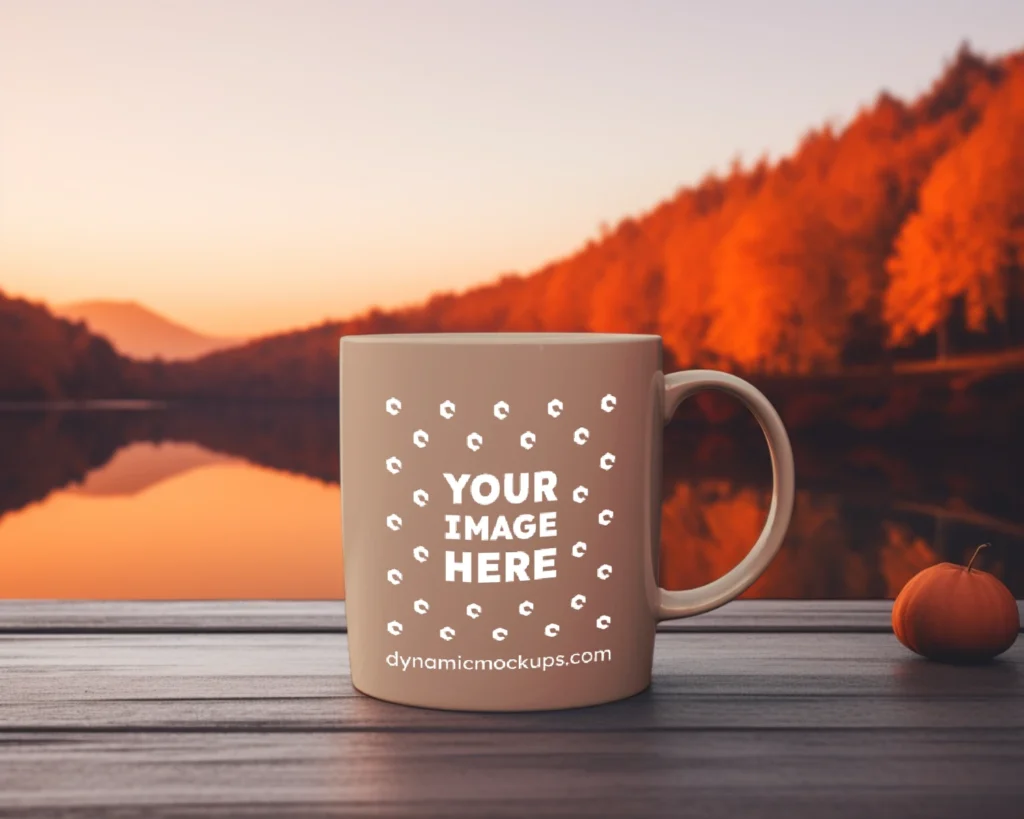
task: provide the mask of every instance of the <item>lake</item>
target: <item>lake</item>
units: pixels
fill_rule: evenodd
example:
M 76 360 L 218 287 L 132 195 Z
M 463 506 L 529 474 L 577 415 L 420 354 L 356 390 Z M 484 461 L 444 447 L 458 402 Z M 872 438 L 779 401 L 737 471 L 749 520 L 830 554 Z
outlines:
M 84 599 L 335 599 L 344 597 L 336 407 L 323 405 L 282 407 L 240 406 L 179 407 L 143 404 L 54 410 L 5 409 L 0 417 L 0 597 Z M 1003 578 L 1017 598 L 1024 597 L 1024 441 L 959 440 L 956 444 L 914 439 L 913 429 L 869 437 L 837 430 L 794 439 L 798 493 L 793 523 L 782 552 L 746 596 L 785 598 L 890 598 L 919 570 L 941 560 L 965 561 L 978 543 L 992 541 L 981 566 Z M 721 428 L 682 419 L 667 429 L 664 484 L 662 582 L 668 588 L 687 588 L 709 581 L 740 561 L 761 528 L 770 498 L 770 466 L 764 442 L 750 423 Z

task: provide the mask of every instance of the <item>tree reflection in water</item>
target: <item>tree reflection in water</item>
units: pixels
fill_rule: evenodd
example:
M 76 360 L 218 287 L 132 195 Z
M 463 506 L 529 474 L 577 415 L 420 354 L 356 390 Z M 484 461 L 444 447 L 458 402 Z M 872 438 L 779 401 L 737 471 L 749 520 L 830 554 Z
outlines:
M 799 491 L 792 526 L 782 552 L 746 596 L 788 598 L 892 598 L 915 571 L 940 560 L 963 560 L 976 543 L 989 539 L 1003 548 L 992 549 L 985 568 L 1005 578 L 1016 596 L 1024 597 L 1024 518 L 1020 509 L 1021 445 L 968 441 L 939 448 L 928 442 L 917 443 L 905 432 L 867 442 L 839 432 L 794 439 Z M 140 411 L 4 412 L 0 419 L 0 563 L 12 566 L 35 545 L 13 540 L 5 520 L 13 511 L 39 504 L 32 514 L 56 514 L 61 505 L 51 502 L 61 490 L 142 497 L 159 482 L 206 465 L 230 462 L 310 478 L 327 489 L 338 482 L 337 409 L 329 404 L 282 407 L 245 406 L 163 407 Z M 760 530 L 770 501 L 770 468 L 764 443 L 757 428 L 740 419 L 726 429 L 681 421 L 670 426 L 666 438 L 661 581 L 668 588 L 684 588 L 706 583 L 740 561 Z M 338 532 L 338 513 L 317 500 L 314 539 L 319 539 L 315 560 L 324 561 L 324 543 Z M 184 515 L 172 523 L 181 542 L 204 538 Z M 301 566 L 305 549 L 301 540 L 280 545 L 292 565 Z M 303 588 L 287 583 L 287 596 L 302 596 Z M 307 596 L 320 596 L 326 586 L 311 584 Z M 273 596 L 274 586 L 263 584 L 260 590 Z M 188 446 L 156 447 L 169 441 Z

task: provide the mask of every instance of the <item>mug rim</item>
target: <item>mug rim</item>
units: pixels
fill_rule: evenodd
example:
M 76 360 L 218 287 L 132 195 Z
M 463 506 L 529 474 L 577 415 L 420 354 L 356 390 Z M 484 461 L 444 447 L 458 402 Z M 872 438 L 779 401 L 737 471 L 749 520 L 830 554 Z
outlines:
M 661 344 L 662 336 L 655 334 L 598 333 L 581 332 L 441 332 L 431 333 L 354 334 L 341 337 L 340 343 L 383 344 L 396 344 L 414 342 L 420 344 L 501 344 L 505 345 L 530 344 L 579 345 L 606 343 L 638 343 L 655 341 Z

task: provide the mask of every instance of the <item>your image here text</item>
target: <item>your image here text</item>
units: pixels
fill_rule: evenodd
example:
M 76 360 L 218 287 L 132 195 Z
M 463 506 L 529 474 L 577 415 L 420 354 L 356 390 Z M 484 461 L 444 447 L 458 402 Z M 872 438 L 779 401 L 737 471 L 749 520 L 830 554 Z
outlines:
M 528 551 L 517 549 L 504 552 L 490 551 L 476 553 L 450 550 L 445 553 L 445 577 L 448 582 L 465 582 L 492 583 L 552 579 L 558 576 L 556 568 L 557 547 L 546 547 Z M 451 490 L 453 505 L 471 504 L 488 507 L 502 497 L 510 504 L 521 504 L 531 500 L 535 504 L 556 502 L 557 475 L 548 469 L 529 473 L 505 473 L 501 479 L 489 473 L 476 475 L 443 473 Z M 506 515 L 445 514 L 445 539 L 470 541 L 527 540 L 557 536 L 557 512 L 552 510 L 535 513 L 525 512 L 509 519 Z

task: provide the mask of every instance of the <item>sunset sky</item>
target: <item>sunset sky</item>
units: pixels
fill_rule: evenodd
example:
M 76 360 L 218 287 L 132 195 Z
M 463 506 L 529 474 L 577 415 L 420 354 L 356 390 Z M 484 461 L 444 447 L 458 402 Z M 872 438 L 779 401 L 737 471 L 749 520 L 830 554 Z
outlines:
M 0 0 L 0 290 L 57 303 L 96 298 L 133 299 L 206 332 L 236 335 L 267 332 L 350 315 L 372 304 L 395 305 L 538 265 L 573 251 L 606 223 L 644 210 L 734 158 L 787 153 L 805 130 L 829 119 L 842 123 L 884 87 L 904 97 L 923 92 L 964 38 L 986 54 L 1024 47 L 1024 4 L 1018 0 L 920 3 L 916 0 L 659 2 L 620 0 L 281 2 L 182 0 L 178 2 L 63 2 Z

